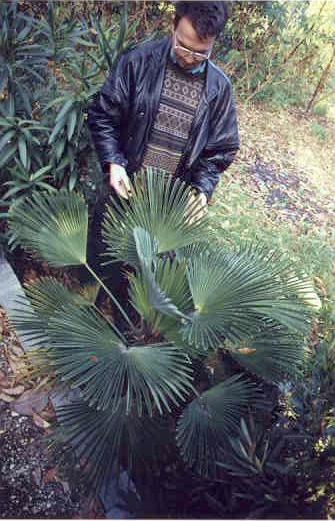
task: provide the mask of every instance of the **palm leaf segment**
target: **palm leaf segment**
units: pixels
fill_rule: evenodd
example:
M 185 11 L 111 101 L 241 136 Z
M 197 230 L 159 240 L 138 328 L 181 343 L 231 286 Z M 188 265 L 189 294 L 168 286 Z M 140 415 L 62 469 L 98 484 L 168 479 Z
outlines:
M 214 466 L 224 445 L 225 438 L 234 434 L 239 425 L 241 416 L 256 396 L 256 389 L 252 384 L 238 375 L 226 380 L 203 393 L 185 408 L 178 422 L 177 429 L 177 442 L 184 460 L 200 474 L 209 475 L 215 470 Z
M 69 304 L 85 306 L 86 300 L 79 295 L 63 286 L 61 283 L 52 277 L 42 277 L 41 279 L 25 286 L 25 292 L 27 299 L 17 301 L 17 306 L 11 314 L 11 319 L 17 330 L 26 340 L 35 341 L 37 345 L 45 345 L 50 343 L 47 330 L 49 321 L 56 311 L 65 305 Z
M 170 345 L 125 346 L 114 332 L 110 324 L 92 308 L 67 305 L 55 313 L 49 322 L 48 331 L 51 341 L 49 356 L 57 374 L 64 380 L 70 382 L 71 386 L 80 388 L 83 398 L 97 409 L 117 410 L 123 397 L 126 397 L 126 409 L 128 413 L 134 405 L 139 415 L 145 411 L 152 415 L 155 407 L 162 414 L 164 409 L 170 410 L 170 403 L 178 404 L 186 398 L 192 388 L 191 381 L 191 371 L 187 357 L 176 348 Z
M 58 267 L 80 265 L 86 263 L 88 220 L 88 208 L 82 197 L 73 192 L 69 193 L 63 190 L 54 194 L 46 193 L 34 193 L 31 198 L 23 200 L 12 206 L 9 212 L 9 226 L 14 244 L 20 244 L 24 247 L 37 253 L 41 259 L 46 260 L 51 266 Z
M 240 342 L 234 343 L 226 342 L 225 347 L 229 350 L 231 355 L 239 364 L 252 373 L 271 383 L 282 381 L 284 376 L 296 374 L 297 370 L 302 364 L 306 355 L 307 351 L 303 335 L 293 335 L 286 327 L 275 325 L 269 323 L 260 328 L 259 332 Z
M 134 181 L 133 195 L 129 201 L 123 200 L 117 202 L 113 199 L 106 213 L 102 233 L 107 246 L 107 252 L 112 257 L 126 262 L 132 265 L 138 266 L 138 257 L 134 235 L 134 229 L 138 227 L 144 229 L 156 242 L 158 254 L 174 250 L 208 238 L 207 219 L 203 218 L 191 224 L 186 219 L 197 212 L 195 202 L 187 206 L 191 189 L 180 180 L 167 175 L 162 172 L 153 172 L 150 168 L 135 176 Z
M 57 416 L 61 423 L 60 433 L 65 441 L 70 444 L 79 459 L 83 458 L 89 471 L 90 482 L 98 492 L 112 470 L 114 474 L 122 467 L 128 469 L 130 474 L 135 462 L 140 462 L 141 468 L 157 458 L 158 454 L 164 451 L 166 440 L 166 426 L 160 419 L 144 416 L 140 417 L 133 411 L 127 412 L 126 400 L 124 398 L 113 415 L 109 410 L 103 411 L 97 411 L 81 401 L 57 409 Z
M 296 298 L 296 292 L 300 289 L 299 297 L 303 295 L 304 281 L 293 280 L 292 267 L 279 257 L 269 258 L 269 252 L 264 250 L 262 255 L 253 256 L 253 247 L 247 246 L 237 251 L 221 251 L 205 253 L 189 259 L 187 274 L 195 310 L 191 320 L 184 325 L 184 334 L 190 343 L 206 349 L 219 347 L 225 338 L 233 342 L 242 340 L 256 334 L 263 325 L 265 320 L 284 325 L 292 331 L 306 333 L 309 326 L 309 313 L 305 305 Z

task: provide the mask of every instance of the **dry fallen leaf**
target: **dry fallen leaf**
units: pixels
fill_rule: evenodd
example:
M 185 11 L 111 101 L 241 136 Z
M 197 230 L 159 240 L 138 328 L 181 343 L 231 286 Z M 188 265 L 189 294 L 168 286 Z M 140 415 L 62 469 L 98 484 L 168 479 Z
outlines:
M 18 385 L 18 386 L 10 388 L 3 388 L 2 391 L 8 395 L 13 396 L 18 396 L 22 394 L 23 393 L 25 389 L 23 385 Z
M 26 362 L 22 359 L 18 357 L 16 357 L 14 358 L 9 356 L 8 358 L 8 362 L 13 373 L 15 374 L 26 371 Z
M 0 371 L 0 386 L 3 387 L 8 387 L 10 384 L 10 382 L 6 374 L 2 371 Z
M 256 352 L 256 350 L 255 348 L 251 348 L 245 347 L 246 348 L 241 348 L 237 349 L 238 353 L 244 355 L 248 355 L 252 354 Z
M 12 409 L 19 413 L 19 414 L 31 416 L 35 413 L 40 412 L 47 406 L 49 397 L 47 392 L 43 391 L 37 391 L 33 389 L 25 392 L 12 404 Z
M 13 401 L 14 401 L 15 397 L 6 395 L 7 394 L 1 393 L 0 394 L 0 401 L 5 401 L 3 402 L 9 403 Z
M 320 293 L 323 298 L 327 297 L 327 289 L 324 283 L 321 278 L 315 276 L 314 279 L 315 284 Z
M 13 342 L 10 347 L 10 350 L 15 356 L 20 357 L 24 354 L 24 351 L 21 346 Z
M 42 478 L 42 474 L 41 469 L 39 466 L 34 469 L 33 469 L 32 473 L 33 479 L 37 486 L 40 486 Z
M 44 485 L 54 480 L 55 480 L 56 476 L 56 469 L 54 468 L 50 468 L 43 476 L 43 483 Z
M 42 428 L 42 429 L 46 429 L 50 427 L 50 423 L 48 422 L 36 413 L 33 413 L 33 420 L 36 426 Z

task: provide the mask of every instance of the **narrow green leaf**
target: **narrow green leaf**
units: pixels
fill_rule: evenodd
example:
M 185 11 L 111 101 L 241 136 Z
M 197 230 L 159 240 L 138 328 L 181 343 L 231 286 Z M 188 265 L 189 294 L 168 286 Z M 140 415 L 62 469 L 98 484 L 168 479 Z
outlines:
M 20 159 L 24 167 L 27 168 L 27 145 L 25 140 L 23 136 L 21 135 L 18 140 L 19 153 Z
M 69 100 L 67 100 L 64 105 L 60 111 L 57 115 L 56 119 L 56 123 L 62 120 L 63 120 L 64 116 L 70 111 L 73 106 L 75 102 L 75 100 L 71 99 Z
M 35 173 L 30 176 L 30 180 L 33 181 L 34 181 L 38 180 L 44 176 L 44 174 L 50 171 L 52 167 L 52 165 L 49 165 L 45 166 L 36 171 Z
M 10 161 L 13 157 L 17 151 L 17 147 L 15 144 L 4 149 L 0 157 L 0 167 L 2 167 L 6 164 L 10 162 Z
M 68 140 L 70 141 L 72 137 L 76 126 L 77 118 L 78 114 L 76 110 L 72 110 L 69 115 L 67 124 L 68 136 Z
M 56 139 L 65 126 L 65 122 L 64 120 L 60 120 L 55 126 L 49 138 L 48 143 L 49 145 L 53 144 Z
M 0 152 L 2 151 L 4 147 L 9 145 L 12 138 L 15 134 L 15 130 L 8 130 L 10 131 L 6 131 L 4 135 L 1 137 L 0 142 Z

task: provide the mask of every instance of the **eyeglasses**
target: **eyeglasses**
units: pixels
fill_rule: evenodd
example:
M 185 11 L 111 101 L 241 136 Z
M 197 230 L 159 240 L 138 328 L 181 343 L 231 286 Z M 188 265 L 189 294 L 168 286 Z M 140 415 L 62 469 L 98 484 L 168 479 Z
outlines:
M 191 56 L 194 60 L 201 61 L 208 60 L 210 57 L 212 50 L 212 49 L 207 52 L 208 53 L 196 52 L 188 49 L 177 43 L 177 38 L 175 34 L 174 38 L 175 42 L 174 43 L 174 49 L 179 51 L 179 52 L 185 56 Z

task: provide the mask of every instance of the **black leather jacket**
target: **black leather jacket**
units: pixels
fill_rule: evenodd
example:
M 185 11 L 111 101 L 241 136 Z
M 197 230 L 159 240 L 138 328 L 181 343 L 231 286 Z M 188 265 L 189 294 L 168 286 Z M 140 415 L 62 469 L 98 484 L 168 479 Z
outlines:
M 166 62 L 169 56 L 172 39 L 167 37 L 160 40 L 147 42 L 130 51 L 123 54 L 89 107 L 88 112 L 88 123 L 100 162 L 105 172 L 108 163 L 115 163 L 124 166 L 130 175 L 138 170 L 141 166 L 151 129 L 158 109 L 163 82 Z M 231 164 L 239 147 L 239 141 L 235 105 L 230 81 L 222 71 L 209 61 L 207 65 L 206 83 L 193 121 L 186 146 L 181 158 L 176 174 L 199 191 L 204 192 L 209 200 L 222 172 Z

